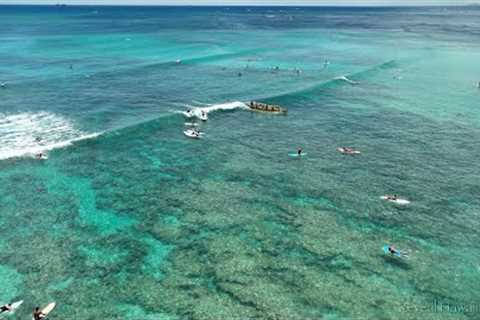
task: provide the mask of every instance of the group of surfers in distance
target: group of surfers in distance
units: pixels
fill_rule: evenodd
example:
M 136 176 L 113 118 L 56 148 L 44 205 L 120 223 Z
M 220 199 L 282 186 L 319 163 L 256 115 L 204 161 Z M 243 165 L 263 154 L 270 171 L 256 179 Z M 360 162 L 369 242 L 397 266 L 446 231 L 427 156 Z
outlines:
M 398 250 L 393 245 L 387 245 L 383 247 L 385 254 L 389 254 L 396 257 L 403 258 L 408 258 L 408 254 L 406 252 Z M 402 199 L 395 194 L 393 195 L 387 195 L 380 197 L 383 199 L 392 202 L 400 204 L 406 204 L 410 203 L 408 200 Z M 341 147 L 336 149 L 343 154 L 350 154 L 355 155 L 360 154 L 360 151 L 354 149 L 350 147 Z M 299 158 L 306 155 L 306 154 L 301 147 L 297 147 L 297 152 L 293 154 L 289 154 L 290 156 Z
M 44 309 L 40 309 L 40 307 L 36 306 L 32 312 L 32 316 L 33 320 L 41 320 L 46 318 L 48 314 L 49 313 L 54 309 L 55 305 L 55 303 L 49 303 Z M 0 307 L 0 315 L 13 313 L 23 302 L 23 300 L 13 303 L 9 303 L 4 305 Z

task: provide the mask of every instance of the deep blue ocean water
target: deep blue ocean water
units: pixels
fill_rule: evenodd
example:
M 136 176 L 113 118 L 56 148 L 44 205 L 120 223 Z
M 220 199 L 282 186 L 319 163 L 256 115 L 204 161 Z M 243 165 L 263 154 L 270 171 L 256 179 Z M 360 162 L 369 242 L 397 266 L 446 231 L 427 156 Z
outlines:
M 480 9 L 476 7 L 375 8 L 253 7 L 142 7 L 0 6 L 0 281 L 0 302 L 26 301 L 10 319 L 27 319 L 34 306 L 54 301 L 58 304 L 48 319 L 120 319 L 124 320 L 197 319 L 474 319 L 480 318 L 480 235 L 480 139 Z M 281 105 L 289 110 L 286 116 L 250 112 L 244 103 L 253 100 Z M 204 134 L 198 141 L 184 137 L 185 122 L 196 122 Z M 409 252 L 409 259 L 392 258 L 381 251 L 386 243 Z M 208 122 L 185 118 L 183 112 L 190 108 L 208 112 Z M 412 202 L 403 207 L 380 199 L 384 194 L 397 194 Z M 335 149 L 349 145 L 363 152 L 358 156 L 344 156 Z M 301 159 L 287 156 L 300 146 L 309 154 Z M 47 160 L 35 160 L 38 152 L 49 154 Z

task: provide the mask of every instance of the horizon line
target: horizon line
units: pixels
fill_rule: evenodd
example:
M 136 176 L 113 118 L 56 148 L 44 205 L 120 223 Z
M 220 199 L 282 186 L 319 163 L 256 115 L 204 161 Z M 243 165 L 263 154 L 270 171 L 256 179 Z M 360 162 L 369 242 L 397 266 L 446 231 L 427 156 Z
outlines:
M 336 5 L 328 4 L 301 4 L 297 5 L 289 4 L 231 4 L 227 5 L 209 4 L 100 4 L 74 4 L 56 3 L 46 4 L 24 3 L 17 4 L 7 3 L 2 3 L 0 0 L 0 6 L 42 6 L 49 7 L 53 6 L 66 7 L 91 7 L 95 6 L 110 7 L 318 7 L 343 8 L 347 7 L 366 8 L 390 8 L 401 7 L 405 8 L 412 7 L 410 8 L 425 7 L 463 7 L 480 6 L 480 3 L 460 4 L 425 4 L 421 5 L 409 4 L 401 5 L 403 4 L 391 4 L 393 5 L 385 4 L 334 4 Z

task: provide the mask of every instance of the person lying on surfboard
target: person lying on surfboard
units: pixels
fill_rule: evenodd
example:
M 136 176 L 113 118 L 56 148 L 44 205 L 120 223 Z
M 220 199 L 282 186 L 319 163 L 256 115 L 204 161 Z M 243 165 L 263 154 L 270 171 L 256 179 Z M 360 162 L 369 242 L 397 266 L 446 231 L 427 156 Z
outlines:
M 33 319 L 36 320 L 41 320 L 45 317 L 45 313 L 44 315 L 40 310 L 40 307 L 37 306 L 33 312 Z
M 388 246 L 388 251 L 393 255 L 397 254 L 400 252 L 392 246 Z
M 409 258 L 408 252 L 406 251 L 402 251 L 397 249 L 392 245 L 387 245 L 389 246 L 384 246 L 384 252 L 387 253 L 392 254 L 390 255 L 398 257 L 403 258 Z
M 12 311 L 13 310 L 11 304 L 12 303 L 7 303 L 9 304 L 6 304 L 1 307 L 0 308 L 0 314 L 6 312 Z
M 387 200 L 397 200 L 398 198 L 398 196 L 396 195 L 387 195 Z

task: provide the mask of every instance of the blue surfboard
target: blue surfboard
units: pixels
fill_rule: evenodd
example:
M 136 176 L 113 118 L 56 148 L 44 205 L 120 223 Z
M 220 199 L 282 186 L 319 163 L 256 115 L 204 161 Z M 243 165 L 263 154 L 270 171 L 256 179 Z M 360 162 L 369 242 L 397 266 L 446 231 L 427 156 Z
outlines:
M 303 152 L 299 155 L 298 153 L 289 153 L 288 155 L 291 157 L 303 157 L 307 155 L 307 153 Z
M 387 254 L 391 255 L 393 254 L 388 250 L 389 246 L 388 245 L 384 245 L 386 246 L 383 246 L 383 250 L 385 254 Z M 401 258 L 402 256 L 401 252 L 397 250 L 396 253 L 395 253 L 392 255 L 396 256 Z

